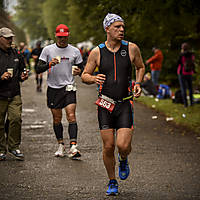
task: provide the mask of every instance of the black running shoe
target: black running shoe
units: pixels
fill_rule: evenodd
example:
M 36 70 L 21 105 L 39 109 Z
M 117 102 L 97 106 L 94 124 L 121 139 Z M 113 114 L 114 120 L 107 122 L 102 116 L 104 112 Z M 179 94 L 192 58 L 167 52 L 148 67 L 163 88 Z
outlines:
M 24 161 L 22 160 L 24 160 L 24 156 L 23 153 L 21 153 L 19 149 L 15 150 L 9 150 L 9 154 L 14 158 L 18 160 Z

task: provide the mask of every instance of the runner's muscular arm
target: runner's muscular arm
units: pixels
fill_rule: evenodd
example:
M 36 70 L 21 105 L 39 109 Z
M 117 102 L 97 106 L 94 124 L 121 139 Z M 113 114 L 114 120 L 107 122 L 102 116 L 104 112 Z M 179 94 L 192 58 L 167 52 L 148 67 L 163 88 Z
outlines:
M 136 74 L 136 83 L 140 83 L 142 82 L 145 71 L 145 65 L 144 65 L 142 57 L 140 51 L 139 47 L 136 44 L 130 43 L 129 47 L 130 57 L 132 62 L 135 66 Z M 134 89 L 134 95 L 136 98 L 140 96 L 141 94 L 141 90 L 142 92 L 140 85 L 141 84 L 135 84 Z
M 105 76 L 104 74 L 100 74 L 94 75 L 93 74 L 94 71 L 97 66 L 99 67 L 100 61 L 100 52 L 98 47 L 94 48 L 96 49 L 93 49 L 88 58 L 88 60 L 84 70 L 81 77 L 82 78 L 82 82 L 88 84 L 92 84 L 94 83 L 99 84 L 103 84 L 105 80 Z

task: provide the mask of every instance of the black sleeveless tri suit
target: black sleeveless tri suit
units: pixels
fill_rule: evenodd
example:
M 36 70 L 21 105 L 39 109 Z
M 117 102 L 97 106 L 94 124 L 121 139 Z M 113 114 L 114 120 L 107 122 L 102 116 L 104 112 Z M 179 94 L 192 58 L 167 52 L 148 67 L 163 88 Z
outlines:
M 129 55 L 128 46 L 128 42 L 122 41 L 120 47 L 118 51 L 114 53 L 108 50 L 104 42 L 98 46 L 100 50 L 100 59 L 99 74 L 106 74 L 106 80 L 102 86 L 102 89 L 100 89 L 100 93 L 109 97 L 113 99 L 116 103 L 115 107 L 112 113 L 104 108 L 98 107 L 98 115 L 99 125 L 100 129 L 104 129 L 117 128 L 115 129 L 124 128 L 133 128 L 133 112 L 132 101 L 123 101 L 123 99 L 130 96 L 130 90 L 132 75 L 132 67 Z

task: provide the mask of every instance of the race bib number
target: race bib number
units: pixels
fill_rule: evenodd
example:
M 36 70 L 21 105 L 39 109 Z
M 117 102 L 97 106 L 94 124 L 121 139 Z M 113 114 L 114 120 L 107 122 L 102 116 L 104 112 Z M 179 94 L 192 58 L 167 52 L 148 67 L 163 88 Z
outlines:
M 110 112 L 112 112 L 115 106 L 115 103 L 113 102 L 111 102 L 107 100 L 100 97 L 99 97 L 95 103 L 96 105 L 101 106 L 101 107 L 106 109 Z

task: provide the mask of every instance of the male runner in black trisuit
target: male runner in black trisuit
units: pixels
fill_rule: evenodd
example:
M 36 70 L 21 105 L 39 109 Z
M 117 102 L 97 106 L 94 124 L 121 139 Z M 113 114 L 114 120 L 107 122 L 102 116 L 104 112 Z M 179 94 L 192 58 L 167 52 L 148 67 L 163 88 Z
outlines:
M 145 67 L 138 46 L 134 43 L 123 41 L 124 35 L 124 21 L 119 15 L 108 13 L 103 22 L 104 28 L 107 34 L 107 39 L 104 43 L 93 49 L 89 56 L 88 61 L 82 75 L 82 80 L 84 83 L 91 84 L 95 83 L 100 85 L 99 98 L 97 102 L 98 108 L 98 117 L 100 130 L 103 143 L 103 160 L 108 176 L 110 180 L 106 194 L 109 195 L 118 195 L 118 184 L 115 175 L 115 159 L 114 152 L 116 143 L 119 153 L 118 157 L 119 161 L 119 175 L 120 179 L 125 180 L 129 174 L 129 168 L 127 156 L 131 151 L 131 145 L 133 129 L 133 124 L 132 89 L 128 86 L 131 85 L 132 66 L 135 65 L 136 73 L 136 80 L 134 88 L 134 97 L 139 97 L 141 93 L 141 89 L 140 85 L 145 71 Z M 96 67 L 99 67 L 99 74 L 93 76 L 93 73 Z M 116 140 L 114 133 L 116 129 L 116 136 Z

